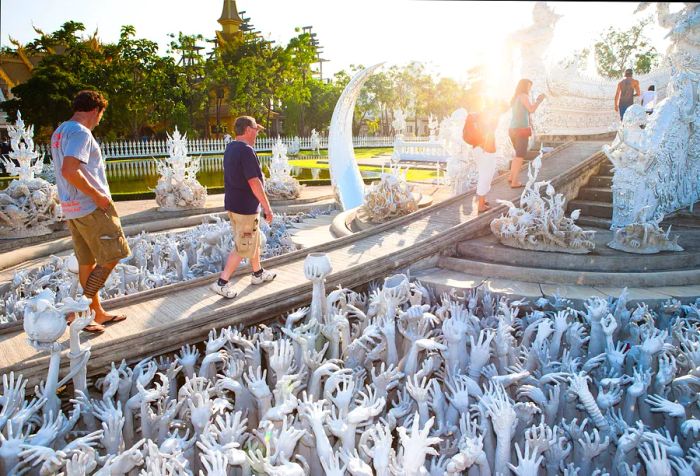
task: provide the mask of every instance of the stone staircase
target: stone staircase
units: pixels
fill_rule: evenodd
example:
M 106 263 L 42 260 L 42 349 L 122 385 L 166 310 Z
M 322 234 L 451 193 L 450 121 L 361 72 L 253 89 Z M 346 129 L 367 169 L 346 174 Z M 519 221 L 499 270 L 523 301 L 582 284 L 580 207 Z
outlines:
M 571 213 L 574 209 L 581 209 L 581 215 L 577 223 L 580 227 L 609 230 L 611 225 L 613 207 L 612 188 L 612 182 L 613 172 L 611 163 L 605 162 L 600 168 L 597 174 L 591 178 L 587 184 L 579 190 L 578 196 L 567 203 L 567 212 Z M 683 209 L 667 215 L 661 223 L 662 228 L 670 227 L 682 229 L 695 229 L 700 228 L 700 203 L 693 210 Z
M 634 255 L 610 249 L 606 245 L 612 238 L 613 232 L 609 230 L 612 216 L 612 165 L 607 162 L 601 165 L 597 173 L 580 189 L 577 197 L 568 203 L 568 213 L 580 208 L 582 214 L 576 223 L 587 229 L 595 229 L 595 249 L 587 255 L 529 251 L 504 246 L 487 230 L 477 237 L 458 243 L 449 255 L 436 257 L 430 262 L 411 270 L 413 276 L 440 293 L 447 292 L 451 289 L 486 291 L 511 298 L 526 298 L 532 301 L 557 295 L 571 300 L 576 307 L 580 307 L 585 299 L 594 296 L 605 298 L 618 296 L 627 287 L 629 302 L 644 301 L 651 305 L 659 305 L 672 297 L 685 302 L 694 301 L 700 294 L 700 205 L 692 212 L 685 210 L 668 217 L 663 226 L 673 223 L 674 231 L 681 234 L 679 242 L 686 250 L 680 253 L 666 252 L 653 255 Z
M 492 234 L 459 243 L 453 255 L 437 257 L 434 267 L 417 271 L 414 276 L 440 292 L 448 291 L 450 287 L 460 289 L 478 288 L 514 298 L 524 297 L 532 300 L 557 295 L 568 298 L 578 305 L 590 296 L 617 297 L 624 287 L 630 288 L 630 299 L 660 303 L 672 297 L 684 300 L 693 300 L 700 295 L 700 230 L 685 230 L 682 239 L 686 251 L 681 253 L 666 252 L 654 255 L 633 255 L 610 249 L 605 244 L 613 238 L 610 230 L 597 230 L 594 252 L 584 255 L 530 251 L 502 246 Z
M 609 229 L 611 224 L 612 214 L 612 164 L 606 161 L 600 168 L 597 175 L 591 177 L 587 185 L 581 188 L 578 195 L 575 199 L 568 202 L 567 207 L 568 214 L 577 209 L 581 209 L 581 215 L 577 223 L 580 226 L 585 228 L 589 227 L 603 229 Z

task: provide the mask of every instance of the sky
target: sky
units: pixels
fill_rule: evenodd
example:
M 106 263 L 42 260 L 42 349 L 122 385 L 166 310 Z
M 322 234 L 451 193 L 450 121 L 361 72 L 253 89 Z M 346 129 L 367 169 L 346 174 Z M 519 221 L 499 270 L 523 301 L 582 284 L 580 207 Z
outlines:
M 529 25 L 534 2 L 495 2 L 418 0 L 237 0 L 238 8 L 266 38 L 284 44 L 295 34 L 294 27 L 311 26 L 323 48 L 323 57 L 331 61 L 324 63 L 324 75 L 332 74 L 353 64 L 369 65 L 380 62 L 399 65 L 414 61 L 424 62 L 433 75 L 465 80 L 470 66 L 499 57 L 502 43 L 509 33 Z M 56 31 L 64 21 L 73 20 L 85 23 L 88 34 L 97 30 L 102 41 L 116 41 L 121 25 L 132 24 L 138 36 L 158 42 L 164 55 L 169 41 L 168 33 L 202 34 L 213 39 L 224 0 L 30 0 L 0 0 L 0 45 L 9 47 L 9 36 L 25 43 L 35 38 L 34 25 L 47 32 Z M 564 16 L 558 22 L 554 39 L 548 53 L 552 61 L 566 57 L 573 51 L 591 45 L 607 27 L 628 28 L 652 12 L 652 8 L 633 16 L 637 4 L 626 2 L 549 2 L 556 12 Z M 646 32 L 661 53 L 665 50 L 664 31 L 654 24 Z

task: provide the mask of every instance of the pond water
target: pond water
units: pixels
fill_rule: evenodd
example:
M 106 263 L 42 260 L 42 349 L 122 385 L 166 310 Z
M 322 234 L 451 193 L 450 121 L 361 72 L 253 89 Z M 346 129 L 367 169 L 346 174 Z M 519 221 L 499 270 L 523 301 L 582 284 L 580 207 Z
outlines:
M 107 169 L 107 176 L 111 192 L 115 194 L 125 194 L 142 193 L 152 191 L 157 184 L 159 178 L 154 162 L 146 159 L 141 161 L 109 161 Z M 293 159 L 289 161 L 292 176 L 302 183 L 320 180 L 331 180 L 327 162 L 307 158 L 299 160 Z M 207 188 L 223 188 L 224 182 L 221 156 L 209 156 L 201 164 L 197 177 L 200 183 Z M 429 180 L 435 178 L 435 171 L 427 169 L 411 169 L 408 173 L 408 180 Z M 360 166 L 360 172 L 363 178 L 370 179 L 379 179 L 381 172 L 381 167 Z M 264 175 L 269 178 L 268 162 L 270 156 L 260 156 Z M 0 180 L 0 189 L 5 189 L 13 178 L 3 176 Z M 134 162 L 141 162 L 137 166 Z
M 159 175 L 155 173 L 140 173 L 135 175 L 121 174 L 108 174 L 108 181 L 110 185 L 110 189 L 112 193 L 130 193 L 145 192 L 154 189 L 159 179 Z M 329 170 L 321 168 L 304 168 L 292 166 L 292 175 L 301 182 L 316 180 L 330 180 Z M 198 181 L 205 187 L 210 188 L 223 187 L 224 183 L 223 170 L 200 170 L 197 175 Z M 367 171 L 362 172 L 363 177 L 371 178 L 380 176 L 377 172 Z M 264 176 L 269 178 L 269 171 L 267 166 L 262 166 Z

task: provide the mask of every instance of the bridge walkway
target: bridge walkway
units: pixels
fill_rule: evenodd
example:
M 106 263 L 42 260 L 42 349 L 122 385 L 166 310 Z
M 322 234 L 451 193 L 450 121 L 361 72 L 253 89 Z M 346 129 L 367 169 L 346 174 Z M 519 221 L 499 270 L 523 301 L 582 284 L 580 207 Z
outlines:
M 320 245 L 267 260 L 262 264 L 279 275 L 273 282 L 258 286 L 249 285 L 249 267 L 237 271 L 239 296 L 233 300 L 227 300 L 210 292 L 208 287 L 215 277 L 209 276 L 112 300 L 106 308 L 128 315 L 127 321 L 110 326 L 100 335 L 83 333 L 82 340 L 92 346 L 88 372 L 94 374 L 103 372 L 112 361 L 134 361 L 150 355 L 156 355 L 178 350 L 183 344 L 204 341 L 210 329 L 236 324 L 251 324 L 268 320 L 309 302 L 311 294 L 311 284 L 304 278 L 303 263 L 308 252 L 323 252 L 328 254 L 334 270 L 326 279 L 327 290 L 337 286 L 355 287 L 377 279 L 455 246 L 457 242 L 482 233 L 492 219 L 502 214 L 506 207 L 495 205 L 498 197 L 516 202 L 522 189 L 514 190 L 509 187 L 504 175 L 494 182 L 489 198 L 494 206 L 489 212 L 476 216 L 473 192 L 466 193 L 365 231 Z M 544 156 L 539 180 L 553 179 L 554 186 L 567 184 L 595 164 L 600 164 L 600 142 L 581 142 L 562 145 Z M 48 354 L 38 354 L 27 342 L 23 330 L 0 335 L 0 373 L 12 371 L 23 373 L 29 380 L 29 388 L 45 377 L 48 367 Z M 67 371 L 68 359 L 63 357 L 61 375 Z M 67 347 L 69 336 L 67 331 L 60 341 Z M 526 170 L 520 179 L 525 180 Z

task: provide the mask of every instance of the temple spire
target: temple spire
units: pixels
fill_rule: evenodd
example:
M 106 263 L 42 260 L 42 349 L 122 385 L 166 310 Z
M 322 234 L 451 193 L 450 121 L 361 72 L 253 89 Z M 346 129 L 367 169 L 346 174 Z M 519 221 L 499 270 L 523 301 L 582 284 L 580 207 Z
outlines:
M 235 0 L 223 0 L 223 7 L 221 16 L 218 21 L 222 26 L 224 36 L 225 35 L 233 35 L 238 32 L 243 21 L 239 16 Z

